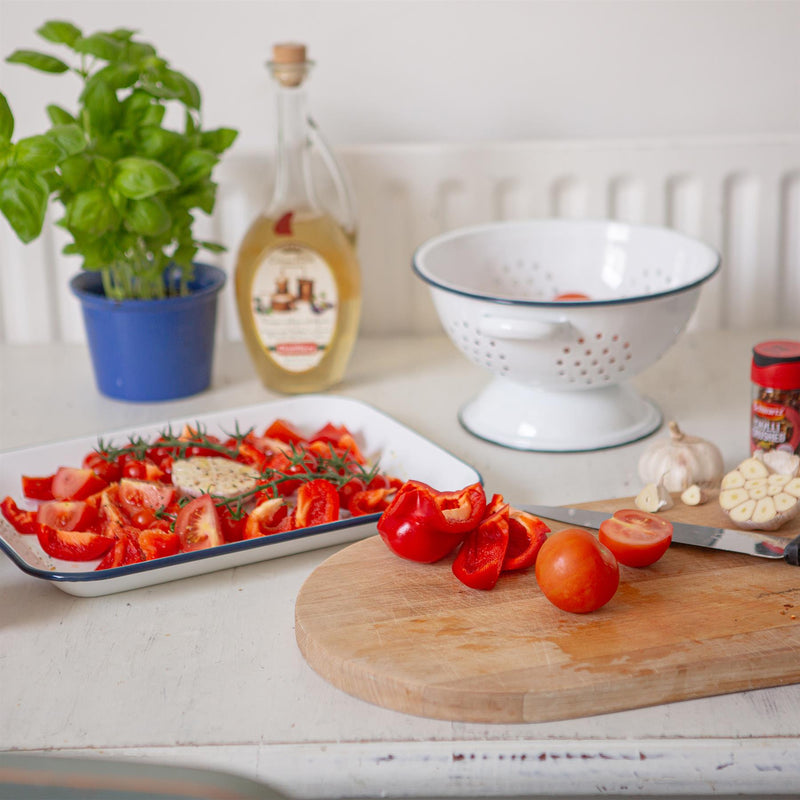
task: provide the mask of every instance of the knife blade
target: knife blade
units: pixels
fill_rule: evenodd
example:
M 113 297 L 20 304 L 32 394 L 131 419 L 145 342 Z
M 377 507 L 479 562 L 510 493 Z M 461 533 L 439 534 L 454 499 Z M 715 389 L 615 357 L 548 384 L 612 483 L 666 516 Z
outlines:
M 673 526 L 673 542 L 773 559 L 784 559 L 790 564 L 800 567 L 800 535 L 791 540 L 764 533 L 707 526 L 671 521 Z M 598 530 L 603 521 L 611 517 L 613 513 L 586 509 L 525 504 L 517 507 L 543 518 Z

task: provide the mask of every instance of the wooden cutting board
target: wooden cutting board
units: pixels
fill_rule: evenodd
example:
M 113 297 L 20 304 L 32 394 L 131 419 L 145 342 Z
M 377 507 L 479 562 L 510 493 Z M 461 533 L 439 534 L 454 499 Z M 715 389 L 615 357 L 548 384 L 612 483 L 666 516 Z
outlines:
M 466 588 L 451 573 L 452 558 L 429 566 L 398 559 L 377 536 L 350 545 L 321 564 L 304 583 L 296 601 L 296 636 L 299 648 L 312 668 L 336 687 L 371 703 L 416 715 L 454 721 L 510 723 L 565 719 L 800 681 L 800 569 L 785 562 L 674 544 L 659 562 L 645 569 L 621 567 L 621 585 L 611 603 L 589 615 L 574 615 L 558 610 L 539 592 L 534 573 L 504 574 L 494 589 L 484 592 Z M 677 503 L 664 517 L 709 525 L 724 525 L 724 516 L 715 502 L 693 508 Z M 585 503 L 583 507 L 609 511 L 634 505 L 631 498 Z M 800 518 L 777 533 L 788 538 L 800 533 Z M 551 522 L 554 531 L 567 525 Z

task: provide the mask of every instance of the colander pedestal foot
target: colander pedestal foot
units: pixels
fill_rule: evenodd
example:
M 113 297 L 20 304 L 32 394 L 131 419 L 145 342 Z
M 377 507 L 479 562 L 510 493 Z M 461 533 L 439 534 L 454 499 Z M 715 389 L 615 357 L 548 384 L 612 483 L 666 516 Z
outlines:
M 570 391 L 558 391 L 526 386 L 496 376 L 483 391 L 460 410 L 459 419 L 466 430 L 478 437 L 514 449 L 547 452 L 576 452 L 596 450 L 623 445 L 645 437 L 659 428 L 662 422 L 662 414 L 656 405 L 642 396 L 628 383 Z

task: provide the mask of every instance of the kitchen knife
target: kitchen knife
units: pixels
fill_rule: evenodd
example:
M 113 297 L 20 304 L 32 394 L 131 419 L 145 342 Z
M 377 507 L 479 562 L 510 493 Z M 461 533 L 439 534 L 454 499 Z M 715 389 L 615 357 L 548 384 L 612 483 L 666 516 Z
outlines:
M 764 533 L 713 527 L 672 521 L 673 529 L 672 541 L 683 544 L 747 554 L 760 557 L 776 559 L 784 558 L 789 564 L 800 566 L 800 535 L 791 540 Z M 611 517 L 613 513 L 584 509 L 535 505 L 517 506 L 523 510 L 543 518 L 598 530 L 603 521 Z

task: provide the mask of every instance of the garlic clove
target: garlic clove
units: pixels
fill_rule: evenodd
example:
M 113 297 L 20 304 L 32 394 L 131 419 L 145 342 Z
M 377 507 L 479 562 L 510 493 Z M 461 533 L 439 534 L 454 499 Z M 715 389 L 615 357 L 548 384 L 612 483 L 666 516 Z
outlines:
M 708 502 L 711 498 L 711 494 L 709 490 L 696 484 L 693 484 L 682 492 L 681 496 L 681 500 L 685 505 L 694 506 L 700 505 Z
M 640 492 L 635 499 L 635 504 L 639 509 L 649 513 L 653 513 L 671 508 L 674 504 L 671 495 L 662 482 L 647 484 Z

